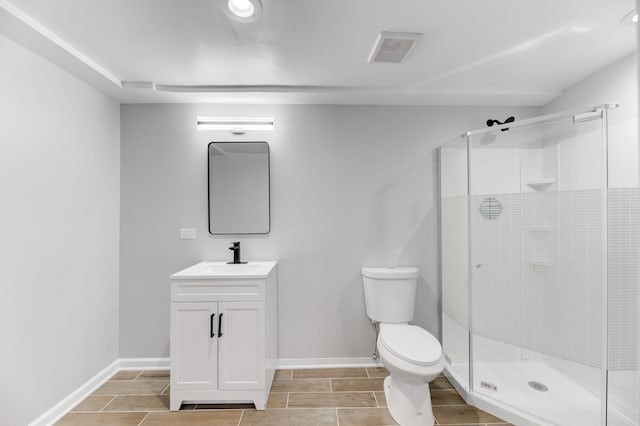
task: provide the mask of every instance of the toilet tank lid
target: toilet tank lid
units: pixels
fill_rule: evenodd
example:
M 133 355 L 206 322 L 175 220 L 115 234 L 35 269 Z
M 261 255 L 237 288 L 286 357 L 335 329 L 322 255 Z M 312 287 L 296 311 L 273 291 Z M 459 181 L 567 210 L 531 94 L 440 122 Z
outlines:
M 414 267 L 363 267 L 361 271 L 362 275 L 369 278 L 384 279 L 406 279 L 417 278 L 419 274 L 418 269 Z

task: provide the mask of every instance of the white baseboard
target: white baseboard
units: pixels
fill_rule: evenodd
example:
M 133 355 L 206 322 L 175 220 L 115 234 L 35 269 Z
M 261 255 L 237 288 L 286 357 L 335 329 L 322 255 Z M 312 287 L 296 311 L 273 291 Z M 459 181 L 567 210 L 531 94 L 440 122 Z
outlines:
M 164 370 L 169 369 L 170 364 L 170 360 L 167 356 L 167 358 L 121 358 L 117 361 L 119 362 L 118 367 L 119 370 Z
M 47 426 L 52 425 L 59 420 L 84 399 L 91 394 L 117 372 L 123 370 L 169 370 L 170 358 L 119 358 L 105 368 L 58 403 L 29 424 L 29 426 Z M 382 366 L 382 362 L 375 362 L 369 357 L 358 357 L 354 358 L 310 358 L 280 359 L 276 360 L 276 369 L 323 368 L 366 367 L 377 367 Z
M 327 368 L 372 367 L 381 367 L 383 363 L 374 361 L 371 357 L 355 357 L 351 358 L 308 358 L 278 359 L 276 362 L 276 369 L 291 369 L 314 368 Z
M 52 425 L 59 420 L 84 399 L 91 394 L 117 372 L 123 370 L 164 370 L 169 368 L 169 358 L 121 358 L 116 360 L 74 391 L 69 395 L 29 424 L 29 426 L 47 426 Z
M 80 402 L 93 392 L 118 371 L 118 364 L 119 360 L 116 360 L 82 385 L 65 398 L 44 413 L 29 424 L 29 426 L 51 425 L 56 422 L 66 414 Z

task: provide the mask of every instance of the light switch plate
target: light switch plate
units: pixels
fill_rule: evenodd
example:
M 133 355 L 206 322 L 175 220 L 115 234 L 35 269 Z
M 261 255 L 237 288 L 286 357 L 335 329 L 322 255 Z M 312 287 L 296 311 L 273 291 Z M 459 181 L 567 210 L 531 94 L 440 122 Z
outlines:
M 180 237 L 178 237 L 182 240 L 192 240 L 196 239 L 196 231 L 195 229 L 187 228 L 181 228 L 180 231 Z

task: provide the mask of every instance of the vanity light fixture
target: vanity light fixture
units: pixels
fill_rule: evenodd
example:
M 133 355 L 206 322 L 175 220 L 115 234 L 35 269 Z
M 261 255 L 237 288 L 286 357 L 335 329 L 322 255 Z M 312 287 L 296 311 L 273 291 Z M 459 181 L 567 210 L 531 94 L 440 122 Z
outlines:
M 260 16 L 262 12 L 262 5 L 260 0 L 220 0 L 223 10 L 228 17 L 239 22 L 247 23 L 256 21 Z
M 638 23 L 638 12 L 634 9 L 627 14 L 621 19 L 620 23 L 623 25 L 630 25 L 630 26 Z
M 273 117 L 211 117 L 199 116 L 197 119 L 198 130 L 225 130 L 230 131 L 235 134 L 241 134 L 247 131 L 264 130 L 268 131 L 273 130 L 274 125 L 274 121 Z

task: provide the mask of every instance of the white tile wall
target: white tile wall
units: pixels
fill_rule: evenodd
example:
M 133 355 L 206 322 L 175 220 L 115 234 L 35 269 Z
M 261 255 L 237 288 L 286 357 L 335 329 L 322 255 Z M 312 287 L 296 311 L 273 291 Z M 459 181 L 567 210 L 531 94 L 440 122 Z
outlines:
M 522 287 L 519 283 L 522 272 L 522 235 L 521 194 L 491 194 L 499 200 L 503 207 L 502 213 L 495 219 L 485 219 L 479 212 L 479 205 L 487 195 L 472 196 L 471 209 L 472 284 L 473 288 L 472 301 L 473 328 L 475 333 L 508 343 L 520 344 L 522 336 L 522 317 L 521 313 L 522 297 Z
M 488 195 L 474 196 L 472 200 L 473 296 L 473 311 L 474 329 L 477 334 L 539 352 L 600 368 L 602 360 L 602 279 L 601 195 L 599 190 L 572 191 L 490 195 L 499 199 L 504 208 L 499 218 L 492 220 L 485 219 L 478 212 L 479 203 Z M 613 370 L 632 370 L 638 368 L 640 332 L 640 189 L 636 188 L 609 189 L 608 273 L 609 287 L 609 368 Z
M 640 331 L 640 213 L 640 188 L 618 188 L 609 190 L 609 218 L 608 240 L 609 254 L 609 290 L 608 294 L 609 314 L 608 332 L 609 336 L 609 370 L 638 370 Z
M 548 192 L 513 194 L 493 194 L 504 206 L 501 217 L 488 221 L 477 212 L 478 205 L 486 195 L 474 196 L 472 201 L 473 305 L 474 330 L 478 334 L 528 349 L 595 366 L 600 366 L 602 334 L 601 269 L 602 260 L 600 226 L 600 190 L 583 190 L 579 191 Z

